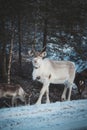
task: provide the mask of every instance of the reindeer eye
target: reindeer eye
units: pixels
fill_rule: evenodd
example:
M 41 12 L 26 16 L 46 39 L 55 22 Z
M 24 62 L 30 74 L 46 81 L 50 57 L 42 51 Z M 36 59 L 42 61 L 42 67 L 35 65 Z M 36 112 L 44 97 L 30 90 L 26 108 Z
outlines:
M 36 59 L 35 61 L 34 59 L 34 63 L 37 63 Z

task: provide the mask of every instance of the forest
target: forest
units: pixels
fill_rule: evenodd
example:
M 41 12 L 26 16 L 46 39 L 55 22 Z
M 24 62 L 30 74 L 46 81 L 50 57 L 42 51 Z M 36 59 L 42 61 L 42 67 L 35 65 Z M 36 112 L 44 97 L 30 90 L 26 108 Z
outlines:
M 43 47 L 48 53 L 48 57 L 56 53 L 59 57 L 56 59 L 64 60 L 64 57 L 69 57 L 68 59 L 75 62 L 80 69 L 82 70 L 87 67 L 87 1 L 85 0 L 0 0 L 0 83 L 5 83 L 9 84 L 13 83 L 15 84 L 19 84 L 28 92 L 33 90 L 33 92 L 32 96 L 34 101 L 30 102 L 32 103 L 35 102 L 37 97 L 38 97 L 38 92 L 35 96 L 36 90 L 36 89 L 39 91 L 38 87 L 32 87 L 34 86 L 38 86 L 38 85 L 37 81 L 33 83 L 32 78 L 32 65 L 31 61 L 25 60 L 30 57 L 28 55 L 28 50 L 32 49 L 32 44 L 37 50 L 41 51 Z M 74 50 L 72 53 L 67 54 L 69 47 Z M 55 93 L 57 93 L 58 89 L 54 89 Z M 66 48 L 66 52 L 63 51 L 64 48 Z M 40 84 L 39 84 L 40 87 L 42 85 Z M 54 99 L 51 100 L 54 101 Z M 60 57 L 59 55 L 60 52 Z M 27 86 L 26 88 L 24 87 Z

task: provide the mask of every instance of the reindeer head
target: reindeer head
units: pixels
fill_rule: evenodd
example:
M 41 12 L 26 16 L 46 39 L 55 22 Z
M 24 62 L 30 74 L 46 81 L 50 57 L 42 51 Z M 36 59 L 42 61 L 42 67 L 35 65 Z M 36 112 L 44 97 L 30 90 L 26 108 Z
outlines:
M 81 95 L 81 93 L 82 93 L 84 89 L 86 84 L 85 81 L 84 77 L 80 74 L 82 73 L 77 72 L 76 74 L 75 81 L 74 79 L 76 86 L 77 84 L 79 94 Z
M 47 54 L 44 50 L 43 52 L 44 49 L 43 47 L 43 50 L 40 52 L 34 50 L 36 49 L 32 49 L 32 50 L 28 52 L 29 55 L 33 57 L 33 58 L 32 62 L 34 67 L 37 68 L 39 68 L 43 60 L 43 59 Z
M 79 83 L 79 89 L 80 95 L 82 93 L 85 88 L 85 81 L 84 80 L 80 80 Z

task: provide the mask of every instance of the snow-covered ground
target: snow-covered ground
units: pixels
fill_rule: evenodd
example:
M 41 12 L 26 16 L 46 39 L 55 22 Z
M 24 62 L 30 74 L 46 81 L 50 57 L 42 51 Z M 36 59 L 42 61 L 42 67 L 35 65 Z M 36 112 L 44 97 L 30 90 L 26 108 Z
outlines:
M 18 107 L 12 108 L 8 108 L 0 109 L 0 130 L 87 130 L 87 100 L 77 100 L 75 101 L 57 102 L 56 103 L 46 104 L 37 105 L 25 106 Z

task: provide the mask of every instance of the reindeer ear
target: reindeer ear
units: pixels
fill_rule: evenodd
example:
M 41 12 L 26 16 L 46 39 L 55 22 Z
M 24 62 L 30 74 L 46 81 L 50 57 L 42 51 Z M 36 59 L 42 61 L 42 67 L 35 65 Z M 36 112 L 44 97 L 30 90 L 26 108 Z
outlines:
M 29 50 L 28 53 L 29 56 L 34 56 L 34 52 L 31 50 Z
M 47 56 L 47 54 L 45 50 L 44 53 L 43 51 L 41 55 L 43 58 Z

